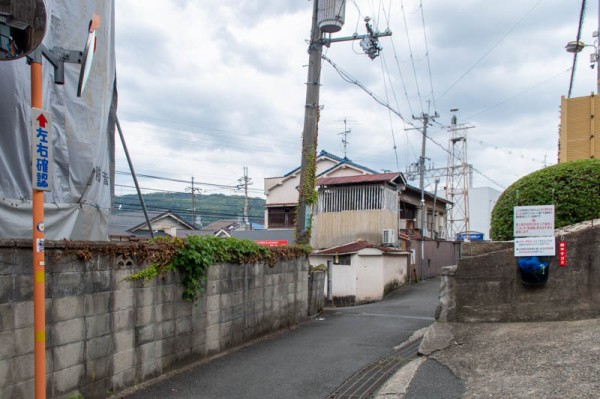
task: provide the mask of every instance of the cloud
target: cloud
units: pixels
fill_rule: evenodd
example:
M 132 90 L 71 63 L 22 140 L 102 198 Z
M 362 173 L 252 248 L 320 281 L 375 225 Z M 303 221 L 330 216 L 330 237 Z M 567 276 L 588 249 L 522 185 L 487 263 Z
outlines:
M 333 43 L 324 53 L 373 95 L 342 78 L 329 63 L 323 61 L 320 100 L 319 148 L 343 155 L 342 130 L 351 128 L 346 149 L 349 158 L 377 170 L 405 170 L 420 154 L 421 134 L 410 125 L 420 126 L 421 121 L 413 118 L 425 113 L 440 114 L 430 128 L 426 154 L 435 168 L 447 165 L 450 109 L 459 107 L 458 120 L 476 126 L 469 130 L 469 160 L 482 174 L 475 177 L 476 184 L 507 186 L 520 177 L 543 166 L 544 156 L 550 165 L 556 161 L 560 98 L 568 89 L 572 56 L 564 51 L 565 42 L 575 39 L 580 8 L 566 2 L 508 0 L 499 4 L 483 0 L 443 1 L 422 4 L 405 0 L 403 10 L 398 2 L 368 2 L 357 0 L 347 4 L 346 25 L 336 37 L 365 34 L 364 16 L 369 15 L 375 28 L 382 31 L 389 27 L 394 35 L 381 38 L 382 56 L 371 61 L 356 42 Z M 116 1 L 117 70 L 119 94 L 119 113 L 137 168 L 157 175 L 234 185 L 246 165 L 255 183 L 254 190 L 261 188 L 263 178 L 284 174 L 299 165 L 304 111 L 312 2 L 306 1 L 205 1 L 170 0 L 159 2 Z M 588 55 L 581 53 L 576 76 L 575 95 L 586 95 L 594 89 L 595 71 L 589 71 Z M 590 41 L 593 20 L 584 26 L 584 39 Z M 383 101 L 406 119 L 408 124 L 373 98 Z M 117 169 L 127 170 L 123 155 L 118 155 Z M 591 5 L 586 14 L 596 15 Z

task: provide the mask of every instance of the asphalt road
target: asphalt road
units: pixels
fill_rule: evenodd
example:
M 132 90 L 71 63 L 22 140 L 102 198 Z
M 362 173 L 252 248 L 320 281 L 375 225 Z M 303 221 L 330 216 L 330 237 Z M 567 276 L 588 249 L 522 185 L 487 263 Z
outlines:
M 321 315 L 290 330 L 273 335 L 255 344 L 231 351 L 226 355 L 178 373 L 147 386 L 126 397 L 150 399 L 155 398 L 245 398 L 249 399 L 288 398 L 325 398 L 354 373 L 370 363 L 390 353 L 393 349 L 411 336 L 413 332 L 432 324 L 434 312 L 438 301 L 439 279 L 432 279 L 413 285 L 402 287 L 380 302 L 347 308 L 328 308 Z

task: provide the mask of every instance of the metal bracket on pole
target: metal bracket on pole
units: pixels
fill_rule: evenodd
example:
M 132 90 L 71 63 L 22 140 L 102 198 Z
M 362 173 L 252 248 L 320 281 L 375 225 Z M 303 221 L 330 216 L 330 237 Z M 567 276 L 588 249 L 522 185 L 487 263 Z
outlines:
M 75 50 L 66 50 L 61 47 L 56 46 L 49 50 L 44 44 L 40 44 L 37 51 L 32 52 L 28 57 L 27 55 L 29 65 L 33 62 L 40 63 L 42 62 L 42 57 L 49 61 L 54 69 L 54 83 L 62 86 L 65 82 L 64 71 L 64 63 L 82 64 L 83 52 Z

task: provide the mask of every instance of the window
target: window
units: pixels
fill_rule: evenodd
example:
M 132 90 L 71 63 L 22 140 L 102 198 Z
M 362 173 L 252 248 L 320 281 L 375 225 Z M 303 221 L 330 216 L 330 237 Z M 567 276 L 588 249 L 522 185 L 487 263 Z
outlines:
M 388 209 L 395 211 L 397 208 L 397 192 L 390 188 L 383 185 L 362 185 L 358 186 L 344 186 L 323 188 L 319 190 L 318 212 L 326 213 L 331 212 L 374 210 Z
M 293 228 L 295 224 L 295 219 L 296 207 L 279 207 L 277 208 L 268 208 L 268 222 L 269 228 Z
M 334 258 L 334 264 L 341 265 L 351 265 L 351 261 L 352 255 L 347 255 L 349 254 L 345 255 L 335 255 Z

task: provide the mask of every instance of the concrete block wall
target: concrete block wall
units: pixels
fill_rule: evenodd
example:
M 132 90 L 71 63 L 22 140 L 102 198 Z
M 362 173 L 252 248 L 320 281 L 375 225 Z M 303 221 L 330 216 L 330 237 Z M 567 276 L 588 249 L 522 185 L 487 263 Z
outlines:
M 463 247 L 463 255 L 456 266 L 443 268 L 439 305 L 436 314 L 437 321 L 480 322 L 555 321 L 600 317 L 600 219 L 559 230 L 556 235 L 556 247 L 558 251 L 558 241 L 565 241 L 567 246 L 567 267 L 558 267 L 556 256 L 551 258 L 548 282 L 542 286 L 527 286 L 522 283 L 517 265 L 512 242 L 471 244 Z
M 123 279 L 141 268 L 132 258 L 118 254 L 131 253 L 132 243 L 80 243 L 80 247 L 95 248 L 94 255 L 86 260 L 80 257 L 86 253 L 65 246 L 63 242 L 46 242 L 46 345 L 47 397 L 64 398 L 79 392 L 84 398 L 103 398 L 158 376 L 165 372 L 222 351 L 268 333 L 296 324 L 307 317 L 308 301 L 308 263 L 305 258 L 280 263 L 272 268 L 264 264 L 244 265 L 217 264 L 210 268 L 205 292 L 195 304 L 181 300 L 183 289 L 178 274 L 173 273 L 143 285 Z M 0 398 L 33 398 L 33 299 L 31 242 L 26 240 L 0 240 Z

